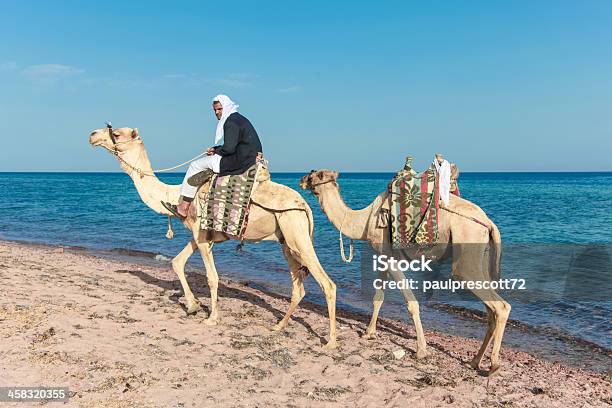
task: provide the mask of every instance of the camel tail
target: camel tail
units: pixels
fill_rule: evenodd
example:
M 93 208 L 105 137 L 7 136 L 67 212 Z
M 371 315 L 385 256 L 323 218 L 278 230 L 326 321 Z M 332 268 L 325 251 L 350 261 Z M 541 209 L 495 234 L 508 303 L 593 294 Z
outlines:
M 499 230 L 495 224 L 491 222 L 490 229 L 490 241 L 489 264 L 489 271 L 491 280 L 499 280 L 501 277 L 501 262 L 502 248 L 501 235 Z
M 313 240 L 314 226 L 314 221 L 312 211 L 309 205 L 307 203 L 305 207 L 305 212 L 306 212 L 309 224 L 309 233 L 311 240 L 312 242 Z M 302 265 L 299 270 L 299 273 L 301 274 L 303 281 L 308 276 L 310 272 L 308 268 L 306 266 Z

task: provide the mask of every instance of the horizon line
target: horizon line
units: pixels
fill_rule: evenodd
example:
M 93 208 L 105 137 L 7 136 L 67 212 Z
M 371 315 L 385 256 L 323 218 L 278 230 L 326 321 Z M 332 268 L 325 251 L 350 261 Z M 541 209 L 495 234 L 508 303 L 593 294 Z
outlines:
M 470 173 L 612 173 L 612 170 L 498 170 L 494 171 L 461 171 L 461 174 Z M 38 174 L 92 174 L 127 174 L 123 171 L 66 171 L 62 170 L 56 171 L 50 171 L 46 170 L 42 171 L 21 171 L 0 171 L 0 174 L 13 174 L 17 173 Z M 397 169 L 393 171 L 339 171 L 340 174 L 344 173 L 353 174 L 383 174 L 396 173 Z M 271 174 L 308 174 L 308 171 L 272 171 Z M 186 172 L 159 172 L 155 174 L 180 175 L 184 175 Z

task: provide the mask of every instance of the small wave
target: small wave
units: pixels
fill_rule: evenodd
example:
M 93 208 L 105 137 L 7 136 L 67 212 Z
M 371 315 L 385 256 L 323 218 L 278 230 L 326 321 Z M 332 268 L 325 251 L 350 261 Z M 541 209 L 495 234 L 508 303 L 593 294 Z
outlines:
M 156 254 L 158 255 L 155 255 L 154 259 L 161 262 L 168 262 L 172 259 L 170 258 L 160 254 Z
M 116 254 L 127 256 L 145 257 L 150 258 L 155 258 L 158 254 L 154 252 L 124 248 L 114 248 L 109 251 L 110 252 Z

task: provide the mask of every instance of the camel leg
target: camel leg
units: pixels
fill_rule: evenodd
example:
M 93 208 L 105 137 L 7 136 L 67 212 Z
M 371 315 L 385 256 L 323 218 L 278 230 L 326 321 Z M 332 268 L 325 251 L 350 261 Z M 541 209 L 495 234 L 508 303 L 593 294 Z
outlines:
M 282 320 L 281 320 L 274 326 L 272 330 L 277 331 L 282 330 L 286 328 L 291 317 L 297 306 L 305 294 L 304 286 L 303 281 L 303 277 L 301 271 L 297 270 L 298 271 L 291 271 L 292 287 L 292 292 L 290 304 L 286 313 Z
M 478 352 L 474 357 L 468 364 L 472 369 L 478 370 L 485 352 L 489 345 L 493 335 L 495 327 L 495 315 L 494 311 L 485 304 L 487 313 L 487 321 L 488 325 L 487 330 L 482 344 Z
M 213 242 L 208 241 L 203 242 L 198 242 L 197 245 L 205 265 L 211 300 L 211 311 L 209 317 L 203 322 L 207 325 L 215 325 L 219 323 L 220 315 L 218 308 L 218 284 L 219 280 L 212 253 Z
M 278 215 L 277 217 L 284 239 L 292 255 L 303 265 L 308 269 L 321 288 L 325 295 L 328 309 L 330 329 L 329 342 L 323 347 L 326 349 L 333 349 L 337 347 L 336 328 L 336 286 L 326 273 L 320 263 L 315 252 L 312 241 L 310 236 L 309 223 L 305 213 L 301 211 L 287 211 Z
M 485 307 L 487 315 L 487 330 L 481 346 L 479 350 L 472 360 L 466 365 L 475 370 L 479 370 L 483 357 L 493 337 L 496 323 L 495 322 L 496 318 L 495 311 L 485 304 Z M 491 277 L 489 272 L 489 252 L 484 251 L 481 265 L 484 278 L 483 280 L 490 281 Z M 478 294 L 474 291 L 472 292 L 478 296 Z M 484 302 L 483 298 L 480 299 Z
M 323 269 L 314 253 L 314 249 L 309 241 L 312 252 L 312 255 L 304 263 L 325 294 L 328 311 L 330 330 L 328 343 L 323 347 L 326 349 L 335 349 L 337 346 L 336 319 L 336 286 Z
M 489 301 L 484 303 L 488 308 L 494 310 L 495 321 L 493 334 L 491 335 L 493 344 L 491 355 L 491 366 L 489 370 L 489 375 L 492 375 L 500 369 L 500 363 L 499 354 L 501 349 L 501 345 L 506 325 L 511 309 L 511 305 L 501 297 L 497 291 L 491 290 L 493 297 L 488 299 Z M 490 268 L 491 263 L 489 258 L 491 255 L 490 250 L 483 259 L 483 271 L 487 271 L 486 276 L 489 280 L 494 280 L 499 278 L 499 274 L 492 275 Z M 495 245 L 495 243 L 491 242 L 489 244 Z
M 511 308 L 510 304 L 505 301 L 493 290 L 487 290 L 483 291 L 473 291 L 484 303 L 488 311 L 492 312 L 488 319 L 488 329 L 480 349 L 476 355 L 468 365 L 474 369 L 479 369 L 481 361 L 487 348 L 491 341 L 493 342 L 493 347 L 491 355 L 491 366 L 489 370 L 489 375 L 492 375 L 500 369 L 499 354 L 506 324 Z
M 373 299 L 373 311 L 371 319 L 367 329 L 363 337 L 366 339 L 373 339 L 376 337 L 377 325 L 377 321 L 380 309 L 383 303 L 384 299 L 384 289 L 380 288 L 381 289 L 376 289 Z M 386 272 L 379 272 L 378 278 L 382 280 L 386 279 Z
M 289 264 L 292 282 L 292 292 L 290 305 L 283 319 L 274 326 L 273 330 L 278 331 L 283 329 L 287 326 L 291 316 L 299 303 L 305 295 L 304 285 L 303 280 L 304 276 L 300 269 L 301 265 L 292 255 L 289 249 L 286 245 L 283 245 L 283 252 Z
M 192 314 L 202 309 L 199 302 L 192 292 L 185 277 L 184 268 L 189 258 L 194 252 L 197 246 L 194 240 L 191 240 L 180 253 L 173 258 L 172 263 L 172 267 L 175 273 L 177 274 L 183 289 L 183 290 L 187 304 L 187 314 Z
M 408 312 L 411 316 L 414 324 L 417 338 L 416 357 L 418 359 L 426 358 L 429 354 L 427 347 L 420 317 L 420 311 L 419 304 L 410 288 L 403 288 L 401 291 L 407 306 Z M 400 282 L 401 280 L 405 279 L 405 275 L 400 270 L 390 270 L 389 273 L 396 282 Z
M 495 330 L 492 336 L 493 338 L 493 346 L 491 354 L 491 366 L 489 370 L 489 375 L 492 375 L 500 369 L 500 363 L 499 354 L 501 349 L 501 345 L 505 328 L 510 312 L 511 308 L 510 304 L 501 298 L 498 294 L 494 292 L 495 295 L 499 300 L 484 302 L 494 309 L 496 318 L 495 323 Z
M 489 313 L 490 310 L 492 315 L 488 319 L 488 328 L 479 351 L 469 364 L 473 369 L 478 369 L 482 358 L 490 342 L 493 341 L 493 349 L 491 355 L 491 366 L 489 372 L 490 376 L 500 369 L 499 354 L 504 331 L 511 307 L 496 291 L 489 289 L 471 290 L 485 305 Z M 453 261 L 453 275 L 468 280 L 492 281 L 486 267 L 484 245 L 474 244 L 465 244 L 460 247 L 460 254 L 457 259 Z

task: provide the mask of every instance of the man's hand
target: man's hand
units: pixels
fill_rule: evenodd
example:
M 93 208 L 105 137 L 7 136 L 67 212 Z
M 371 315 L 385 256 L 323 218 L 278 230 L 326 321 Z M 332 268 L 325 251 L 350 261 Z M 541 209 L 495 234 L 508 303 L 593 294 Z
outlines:
M 215 149 L 213 147 L 209 147 L 206 151 L 206 154 L 209 156 L 215 154 Z

